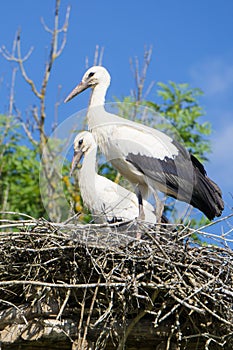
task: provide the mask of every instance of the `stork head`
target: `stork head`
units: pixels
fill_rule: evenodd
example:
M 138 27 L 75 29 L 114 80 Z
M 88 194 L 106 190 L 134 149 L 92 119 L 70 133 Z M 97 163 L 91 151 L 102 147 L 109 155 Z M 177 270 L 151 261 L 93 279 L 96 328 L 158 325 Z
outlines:
M 84 155 L 90 150 L 92 150 L 97 147 L 96 143 L 93 136 L 90 132 L 86 131 L 83 131 L 76 136 L 74 142 L 74 153 L 71 165 L 70 176 L 71 176 L 74 170 L 77 166 L 81 160 Z
M 106 90 L 110 84 L 110 79 L 111 81 L 110 75 L 107 70 L 107 69 L 101 66 L 94 66 L 90 68 L 89 68 L 84 75 L 81 81 L 72 91 L 67 97 L 64 102 L 66 103 L 67 102 L 80 93 L 88 88 L 94 88 L 98 85 L 104 87 Z

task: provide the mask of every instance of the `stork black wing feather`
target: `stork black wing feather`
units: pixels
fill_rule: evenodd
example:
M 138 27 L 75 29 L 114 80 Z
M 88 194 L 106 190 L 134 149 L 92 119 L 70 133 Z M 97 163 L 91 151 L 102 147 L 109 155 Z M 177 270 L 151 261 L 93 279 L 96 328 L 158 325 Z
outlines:
M 190 197 L 189 192 L 190 194 L 190 187 L 193 182 L 192 171 L 187 170 L 190 166 L 191 162 L 189 160 L 182 157 L 176 157 L 175 159 L 166 157 L 163 160 L 138 154 L 128 153 L 126 160 L 132 164 L 149 179 L 156 181 L 157 189 L 164 193 L 184 201 L 189 201 Z
M 126 158 L 127 161 L 134 165 L 136 169 L 142 173 L 148 178 L 148 183 L 152 180 L 155 184 L 157 189 L 166 194 L 182 201 L 189 203 L 200 210 L 211 220 L 216 216 L 220 216 L 224 208 L 224 204 L 222 198 L 221 191 L 217 185 L 206 176 L 206 172 L 204 167 L 194 156 L 190 154 L 179 144 L 178 145 L 179 154 L 173 158 L 165 157 L 164 159 L 160 159 L 139 154 L 129 153 Z

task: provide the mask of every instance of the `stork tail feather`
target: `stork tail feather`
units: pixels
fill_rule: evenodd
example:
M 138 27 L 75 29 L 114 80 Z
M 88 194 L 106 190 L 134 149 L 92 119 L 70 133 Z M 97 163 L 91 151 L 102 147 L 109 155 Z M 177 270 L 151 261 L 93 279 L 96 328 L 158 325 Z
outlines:
M 214 219 L 214 217 L 220 217 L 224 208 L 224 203 L 222 199 L 222 194 L 220 189 L 217 184 L 205 175 L 197 170 L 196 173 L 196 183 L 194 187 L 191 202 L 190 204 L 202 211 L 207 217 L 210 220 Z

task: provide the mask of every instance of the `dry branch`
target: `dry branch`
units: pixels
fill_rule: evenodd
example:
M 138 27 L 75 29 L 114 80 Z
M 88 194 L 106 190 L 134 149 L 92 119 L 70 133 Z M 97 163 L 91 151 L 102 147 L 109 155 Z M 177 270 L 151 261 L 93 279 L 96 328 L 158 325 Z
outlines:
M 49 32 L 51 39 L 49 50 L 49 53 L 42 76 L 41 82 L 39 85 L 32 76 L 29 75 L 26 64 L 32 54 L 33 48 L 31 47 L 27 53 L 23 56 L 21 30 L 18 30 L 14 39 L 11 52 L 4 46 L 0 48 L 0 52 L 5 59 L 16 64 L 19 68 L 20 74 L 25 82 L 30 88 L 32 92 L 32 96 L 36 97 L 37 102 L 35 106 L 30 108 L 30 118 L 25 118 L 19 110 L 14 105 L 14 109 L 16 113 L 16 118 L 20 121 L 25 132 L 32 145 L 38 147 L 38 151 L 41 158 L 42 171 L 41 172 L 42 177 L 46 180 L 46 196 L 51 204 L 51 218 L 55 221 L 60 221 L 62 216 L 60 208 L 56 204 L 59 199 L 56 195 L 56 190 L 57 181 L 61 180 L 61 175 L 57 173 L 55 168 L 51 169 L 51 164 L 54 164 L 57 158 L 57 154 L 51 144 L 51 138 L 49 143 L 49 139 L 48 134 L 45 129 L 46 115 L 46 100 L 48 84 L 51 77 L 51 72 L 56 59 L 60 56 L 64 49 L 67 39 L 67 33 L 69 21 L 70 9 L 70 5 L 67 8 L 63 24 L 59 27 L 60 17 L 60 0 L 55 0 L 54 22 L 53 29 L 48 28 L 44 22 L 42 22 L 45 30 Z M 12 111 L 14 92 L 14 71 L 13 71 L 11 96 L 9 110 Z M 35 131 L 39 133 L 39 140 L 37 139 Z M 7 198 L 7 192 L 5 196 Z

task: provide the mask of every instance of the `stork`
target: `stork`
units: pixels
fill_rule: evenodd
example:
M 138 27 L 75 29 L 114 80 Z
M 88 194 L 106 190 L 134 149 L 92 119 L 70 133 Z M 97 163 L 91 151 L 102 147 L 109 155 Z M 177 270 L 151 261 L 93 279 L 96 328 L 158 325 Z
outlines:
M 99 218 L 99 221 L 116 222 L 124 220 L 132 220 L 136 218 L 138 214 L 138 201 L 136 195 L 114 182 L 100 175 L 96 171 L 96 161 L 97 145 L 92 134 L 86 130 L 77 135 L 74 141 L 74 154 L 71 166 L 71 174 L 72 174 L 77 165 L 83 157 L 82 165 L 78 172 L 78 178 L 81 195 L 84 203 L 92 213 Z M 145 221 L 155 224 L 156 222 L 156 218 L 153 206 L 148 202 L 144 200 L 143 204 L 145 215 Z
M 67 102 L 80 93 L 88 88 L 92 88 L 92 93 L 87 117 L 88 127 L 92 133 L 98 145 L 108 161 L 125 177 L 135 186 L 135 191 L 137 195 L 139 204 L 139 217 L 144 217 L 142 198 L 147 198 L 149 194 L 156 190 L 158 190 L 174 198 L 190 204 L 202 212 L 211 220 L 216 216 L 220 216 L 224 208 L 221 191 L 217 184 L 210 179 L 207 175 L 204 166 L 178 142 L 159 130 L 128 120 L 107 112 L 104 107 L 105 101 L 105 96 L 111 80 L 110 75 L 104 67 L 98 66 L 93 66 L 86 71 L 81 81 L 68 96 L 64 101 Z

